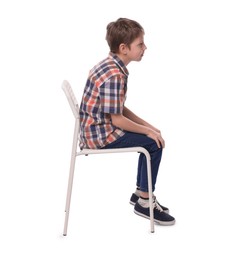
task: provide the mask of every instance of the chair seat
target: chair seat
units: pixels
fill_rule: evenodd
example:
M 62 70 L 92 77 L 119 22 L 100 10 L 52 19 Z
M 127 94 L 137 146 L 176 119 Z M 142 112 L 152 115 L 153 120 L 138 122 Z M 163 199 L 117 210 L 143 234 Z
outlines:
M 148 156 L 150 157 L 150 156 L 146 149 L 142 147 L 132 147 L 128 148 L 119 148 L 103 149 L 82 149 L 79 153 L 78 151 L 77 155 L 96 154 L 112 153 L 116 153 L 133 152 L 139 152 L 143 153 Z

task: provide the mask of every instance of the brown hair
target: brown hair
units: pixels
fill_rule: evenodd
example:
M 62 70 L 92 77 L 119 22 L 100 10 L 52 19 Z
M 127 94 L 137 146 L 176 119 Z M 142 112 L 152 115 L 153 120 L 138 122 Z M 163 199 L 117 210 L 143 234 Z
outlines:
M 125 44 L 130 48 L 130 44 L 138 37 L 143 33 L 144 33 L 144 30 L 142 26 L 137 22 L 136 21 L 125 18 L 120 18 L 114 22 L 110 22 L 107 26 L 106 39 L 110 48 L 110 51 L 114 53 L 118 53 L 120 44 L 124 43 Z

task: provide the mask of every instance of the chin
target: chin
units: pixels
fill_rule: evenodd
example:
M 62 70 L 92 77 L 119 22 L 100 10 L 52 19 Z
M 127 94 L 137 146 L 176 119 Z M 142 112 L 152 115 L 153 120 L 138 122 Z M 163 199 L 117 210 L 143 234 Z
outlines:
M 141 61 L 143 56 L 141 56 L 133 60 L 138 62 Z

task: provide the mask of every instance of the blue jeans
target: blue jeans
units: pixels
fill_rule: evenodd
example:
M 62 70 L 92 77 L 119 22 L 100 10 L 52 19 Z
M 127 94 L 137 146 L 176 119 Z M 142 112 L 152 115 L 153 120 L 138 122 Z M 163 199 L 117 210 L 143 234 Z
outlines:
M 136 133 L 128 132 L 127 131 L 124 135 L 115 141 L 103 147 L 103 149 L 120 148 L 124 148 L 135 147 L 140 146 L 145 148 L 149 153 L 151 157 L 151 162 L 152 182 L 152 191 L 154 191 L 158 173 L 159 165 L 161 161 L 162 153 L 162 148 L 159 148 L 154 140 L 150 138 L 145 135 Z M 148 192 L 147 164 L 146 157 L 143 153 L 140 153 L 139 157 L 137 175 L 137 180 L 136 184 L 140 189 L 140 190 L 144 192 Z

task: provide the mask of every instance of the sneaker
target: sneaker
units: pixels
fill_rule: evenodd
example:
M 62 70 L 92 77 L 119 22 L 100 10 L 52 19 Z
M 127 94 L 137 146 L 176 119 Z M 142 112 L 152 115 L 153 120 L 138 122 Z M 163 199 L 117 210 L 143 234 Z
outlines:
M 135 205 L 139 198 L 139 196 L 138 196 L 134 193 L 132 193 L 129 203 L 134 206 L 135 206 Z M 153 194 L 153 198 L 156 202 L 162 209 L 164 212 L 169 213 L 169 209 L 167 207 L 163 206 L 159 203 L 154 195 Z
M 134 193 L 132 193 L 129 203 L 134 206 L 135 205 L 139 198 L 139 196 Z
M 164 226 L 173 225 L 175 224 L 175 218 L 170 215 L 162 210 L 162 209 L 154 200 L 153 204 L 154 218 L 154 222 L 160 225 L 166 225 Z M 147 208 L 141 206 L 137 201 L 134 207 L 134 211 L 136 214 L 145 218 L 150 219 L 150 211 L 149 207 Z

